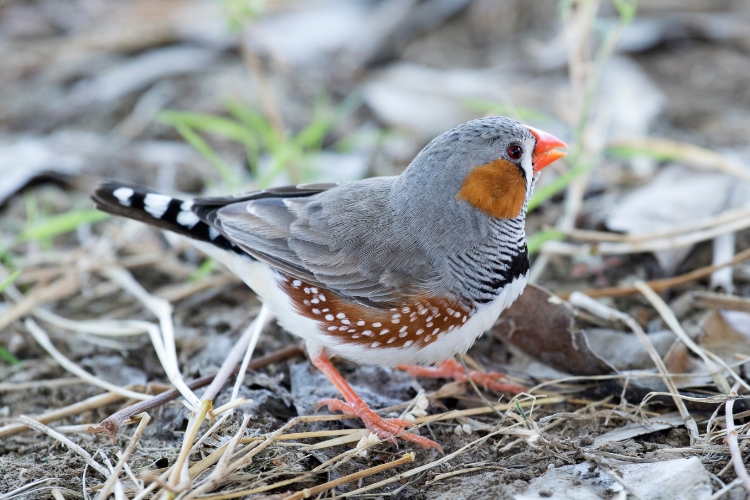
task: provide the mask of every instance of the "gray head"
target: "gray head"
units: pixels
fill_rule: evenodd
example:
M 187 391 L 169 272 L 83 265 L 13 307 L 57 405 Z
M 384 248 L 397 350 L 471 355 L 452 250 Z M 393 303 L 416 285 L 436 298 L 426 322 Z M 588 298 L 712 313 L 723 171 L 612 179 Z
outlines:
M 419 153 L 395 184 L 394 196 L 400 198 L 399 203 L 413 210 L 452 211 L 458 217 L 472 216 L 475 220 L 478 212 L 487 217 L 510 219 L 520 216 L 525 203 L 531 195 L 535 179 L 541 169 L 564 154 L 554 148 L 567 146 L 559 139 L 504 116 L 495 116 L 470 121 L 438 136 Z
M 514 218 L 520 215 L 524 204 L 530 197 L 535 179 L 541 169 L 564 154 L 554 149 L 566 145 L 550 135 L 524 125 L 517 121 L 503 116 L 495 116 L 469 121 L 435 138 L 418 154 L 398 181 L 399 187 L 410 195 L 421 198 L 423 203 L 428 199 L 438 203 L 444 208 L 446 204 L 470 207 L 494 218 Z

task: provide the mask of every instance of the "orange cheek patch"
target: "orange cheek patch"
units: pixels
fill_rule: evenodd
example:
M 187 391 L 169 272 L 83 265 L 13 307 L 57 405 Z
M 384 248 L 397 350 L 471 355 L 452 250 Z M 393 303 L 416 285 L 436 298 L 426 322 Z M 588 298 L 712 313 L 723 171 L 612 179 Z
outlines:
M 337 339 L 342 343 L 359 345 L 372 348 L 407 348 L 413 346 L 424 346 L 435 342 L 459 328 L 471 317 L 474 312 L 472 308 L 455 300 L 439 297 L 404 297 L 404 304 L 397 308 L 377 309 L 346 301 L 330 291 L 319 289 L 300 280 L 288 278 L 280 284 L 292 301 L 299 314 L 318 322 L 320 333 Z
M 456 198 L 468 201 L 471 205 L 485 213 L 497 218 L 514 218 L 518 216 L 522 209 L 526 193 L 526 182 L 518 167 L 507 160 L 498 159 L 473 169 L 465 180 Z

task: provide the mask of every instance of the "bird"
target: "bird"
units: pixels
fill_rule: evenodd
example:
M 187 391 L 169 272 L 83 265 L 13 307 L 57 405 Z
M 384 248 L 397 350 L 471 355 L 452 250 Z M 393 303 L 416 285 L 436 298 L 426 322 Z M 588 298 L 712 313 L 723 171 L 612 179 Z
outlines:
M 97 209 L 154 225 L 186 237 L 201 251 L 228 267 L 258 295 L 284 329 L 304 340 L 310 360 L 333 384 L 344 399 L 325 399 L 319 405 L 361 419 L 368 429 L 383 439 L 399 438 L 442 451 L 438 443 L 409 431 L 410 421 L 380 417 L 356 394 L 330 360 L 338 356 L 358 363 L 403 368 L 415 375 L 471 379 L 487 387 L 517 393 L 525 388 L 499 381 L 503 374 L 466 373 L 452 357 L 466 351 L 524 291 L 530 269 L 525 234 L 525 211 L 542 168 L 565 155 L 566 144 L 555 136 L 501 115 L 468 121 L 432 139 L 400 175 L 337 183 L 322 183 L 270 188 L 223 197 L 209 197 L 181 200 L 134 185 L 108 180 L 99 185 L 91 195 Z

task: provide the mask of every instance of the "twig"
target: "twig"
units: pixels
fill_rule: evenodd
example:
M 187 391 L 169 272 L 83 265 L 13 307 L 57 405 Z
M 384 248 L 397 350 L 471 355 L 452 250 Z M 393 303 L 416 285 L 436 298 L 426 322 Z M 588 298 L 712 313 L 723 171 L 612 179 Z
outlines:
M 738 441 L 738 433 L 735 427 L 733 413 L 734 397 L 726 402 L 726 425 L 727 433 L 726 440 L 730 450 L 732 460 L 737 478 L 741 480 L 748 494 L 750 494 L 750 476 L 744 464 Z M 736 382 L 730 391 L 730 395 L 736 397 L 740 382 Z
M 153 399 L 153 396 L 125 389 L 94 376 L 69 359 L 54 347 L 47 334 L 32 318 L 25 319 L 25 326 L 35 339 L 39 345 L 43 348 L 66 370 L 91 384 L 121 395 L 125 397 L 141 400 Z
M 211 400 L 201 402 L 199 411 L 193 414 L 189 420 L 187 429 L 183 437 L 182 446 L 179 454 L 173 468 L 167 484 L 174 488 L 183 483 L 190 480 L 188 473 L 187 475 L 188 458 L 197 435 L 198 431 L 211 407 Z
M 679 235 L 713 227 L 750 216 L 750 209 L 744 208 L 739 209 L 734 209 L 725 211 L 714 217 L 699 220 L 699 221 L 676 225 L 664 230 L 647 233 L 637 234 L 625 234 L 600 231 L 575 229 L 565 230 L 558 230 L 567 236 L 580 241 L 599 242 L 620 242 L 637 243 L 649 240 L 656 240 Z
M 662 292 L 679 285 L 691 282 L 708 276 L 715 271 L 724 267 L 734 265 L 750 258 L 750 248 L 735 255 L 733 259 L 720 265 L 715 265 L 703 267 L 685 274 L 666 279 L 647 281 L 646 284 L 652 289 L 657 292 Z M 626 296 L 639 293 L 639 289 L 634 286 L 628 286 L 624 287 L 615 287 L 587 290 L 580 292 L 593 298 L 614 297 Z M 560 297 L 566 299 L 570 294 L 559 294 Z
M 231 397 L 231 401 L 237 399 L 240 387 L 244 382 L 244 378 L 248 368 L 253 353 L 258 341 L 261 332 L 268 323 L 273 320 L 274 316 L 267 307 L 263 305 L 256 319 L 257 324 L 248 326 L 250 333 L 250 341 L 248 345 L 236 378 Z
M 610 308 L 579 292 L 573 292 L 569 300 L 571 304 L 585 309 L 598 316 L 608 320 L 618 320 L 626 324 L 634 333 L 645 347 L 649 355 L 656 366 L 676 406 L 682 417 L 691 439 L 691 445 L 700 442 L 700 434 L 695 421 L 688 411 L 683 401 L 679 396 L 679 392 L 673 381 L 669 375 L 663 361 L 648 337 L 638 323 L 630 316 L 615 309 Z
M 139 284 L 127 270 L 119 267 L 109 267 L 100 272 L 111 281 L 119 285 L 137 299 L 159 319 L 161 336 L 151 328 L 149 331 L 151 339 L 158 358 L 170 381 L 180 392 L 193 411 L 197 411 L 200 406 L 200 400 L 184 382 L 178 366 L 174 333 L 174 326 L 172 320 L 172 307 L 170 303 L 163 299 L 151 295 Z
M 243 420 L 237 432 L 227 444 L 215 468 L 203 484 L 198 488 L 190 492 L 182 498 L 185 500 L 189 500 L 194 498 L 201 494 L 211 491 L 220 485 L 226 474 L 228 466 L 236 447 L 239 443 L 244 433 L 250 419 L 250 415 L 244 415 Z
M 39 491 L 45 488 L 33 489 L 38 486 L 46 483 L 47 487 L 51 482 L 55 481 L 55 478 L 44 478 L 31 482 L 9 492 L 0 494 L 0 500 L 8 500 L 19 496 L 24 493 L 31 493 L 31 491 Z
M 133 416 L 147 411 L 167 403 L 176 399 L 182 394 L 176 389 L 171 389 L 156 396 L 150 400 L 137 403 L 121 410 L 104 420 L 97 426 L 91 428 L 90 432 L 106 432 L 113 440 L 122 424 L 127 420 Z M 304 353 L 302 345 L 298 344 L 277 350 L 265 356 L 255 359 L 248 364 L 248 368 L 253 369 L 257 369 L 262 367 Z M 192 389 L 196 389 L 208 385 L 214 378 L 216 374 L 211 374 L 193 380 L 187 384 Z M 0 429 L 0 437 L 2 437 L 2 429 Z
M 594 254 L 601 255 L 617 255 L 668 250 L 684 247 L 715 238 L 722 235 L 735 232 L 750 227 L 750 217 L 746 217 L 720 225 L 692 232 L 659 239 L 630 242 L 603 242 L 595 244 L 575 244 L 552 240 L 544 243 L 542 247 L 542 252 L 552 254 L 572 256 Z
M 349 496 L 359 495 L 368 491 L 399 481 L 403 480 L 431 469 L 449 461 L 470 449 L 479 445 L 485 442 L 491 438 L 502 433 L 504 429 L 499 429 L 465 445 L 458 450 L 437 460 L 397 475 L 388 479 L 377 482 L 372 484 L 340 495 L 341 498 L 351 497 Z
M 713 494 L 708 500 L 718 500 L 721 498 L 732 489 L 737 486 L 742 485 L 742 481 L 738 478 L 732 481 Z
M 639 280 L 635 282 L 635 287 L 642 293 L 658 312 L 664 321 L 681 341 L 692 351 L 701 358 L 708 368 L 711 375 L 719 390 L 724 394 L 728 394 L 730 389 L 728 382 L 721 372 L 722 370 L 710 359 L 705 350 L 701 348 L 689 337 L 680 324 L 673 312 L 665 302 L 644 282 Z
M 43 380 L 39 380 L 28 382 L 20 382 L 16 383 L 10 382 L 0 383 L 0 392 L 7 392 L 34 389 L 45 387 L 51 387 L 68 386 L 85 383 L 87 382 L 79 378 L 71 377 L 69 378 L 63 378 Z
M 315 487 L 303 490 L 284 498 L 284 500 L 300 500 L 312 497 L 342 484 L 358 480 L 365 477 L 414 461 L 415 457 L 414 452 L 409 452 L 397 460 L 342 477 Z
M 474 381 L 471 376 L 463 358 L 460 354 L 457 357 L 468 380 L 476 393 L 488 408 L 492 409 L 497 415 L 500 418 L 501 422 L 504 420 L 502 413 L 493 406 L 479 389 Z
M 11 306 L 8 309 L 0 318 L 0 330 L 2 330 L 16 320 L 20 318 L 34 309 L 38 306 L 47 302 L 64 298 L 77 293 L 79 286 L 73 274 L 67 274 L 51 284 L 44 286 L 40 285 Z
M 96 409 L 126 398 L 120 394 L 112 393 L 106 393 L 92 397 L 80 402 L 55 410 L 39 415 L 28 416 L 38 422 L 43 423 L 47 423 L 55 421 L 93 409 Z M 0 428 L 0 438 L 16 434 L 28 428 L 27 426 L 20 424 L 10 424 Z
M 750 313 L 750 298 L 711 292 L 697 291 L 692 293 L 693 303 L 696 307 L 706 309 L 719 309 L 745 312 Z
M 18 419 L 19 422 L 29 427 L 45 434 L 60 442 L 66 446 L 72 451 L 78 454 L 84 458 L 87 464 L 99 472 L 104 478 L 109 478 L 110 474 L 102 465 L 95 461 L 91 455 L 66 437 L 45 425 L 22 414 Z
M 716 170 L 725 172 L 745 180 L 750 180 L 750 168 L 719 153 L 688 143 L 659 138 L 644 138 L 621 139 L 610 145 L 613 147 L 648 150 L 648 151 L 657 153 L 661 156 L 665 156 L 704 170 Z
M 126 449 L 115 466 L 109 478 L 98 493 L 96 497 L 97 500 L 102 500 L 107 498 L 110 490 L 118 480 L 120 472 L 126 463 L 130 456 L 146 426 L 150 420 L 150 416 L 144 412 L 141 417 L 139 424 L 134 433 Z
M 260 333 L 265 325 L 268 314 L 267 308 L 263 306 L 258 316 L 245 330 L 239 339 L 232 348 L 209 386 L 201 397 L 201 401 L 212 400 L 217 395 L 228 378 L 235 370 L 238 363 L 243 359 L 243 364 L 246 368 L 246 364 L 243 355 L 247 358 L 248 351 L 252 355 Z

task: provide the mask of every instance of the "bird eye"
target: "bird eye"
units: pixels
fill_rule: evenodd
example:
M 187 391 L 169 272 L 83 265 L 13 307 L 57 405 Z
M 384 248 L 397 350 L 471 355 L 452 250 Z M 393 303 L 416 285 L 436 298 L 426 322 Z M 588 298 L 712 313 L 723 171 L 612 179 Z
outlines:
M 506 154 L 512 159 L 516 160 L 520 159 L 523 154 L 523 150 L 522 147 L 516 144 L 514 144 L 509 146 L 506 150 Z

